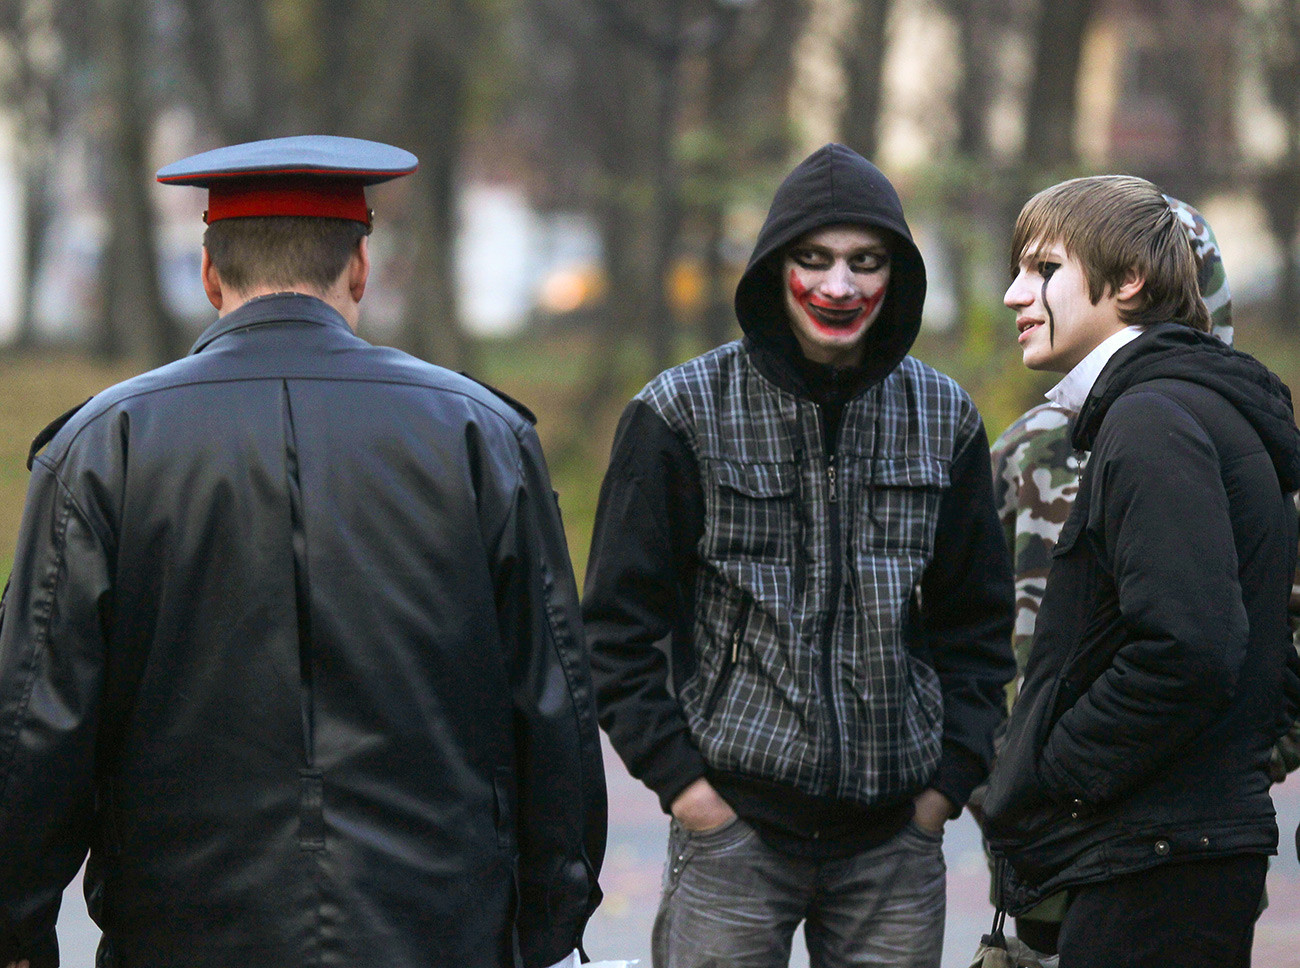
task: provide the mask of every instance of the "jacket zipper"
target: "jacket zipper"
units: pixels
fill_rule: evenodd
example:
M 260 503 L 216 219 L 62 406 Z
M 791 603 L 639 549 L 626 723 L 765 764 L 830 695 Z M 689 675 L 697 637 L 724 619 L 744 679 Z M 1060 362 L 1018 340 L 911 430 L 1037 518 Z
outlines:
M 725 659 L 725 665 L 710 693 L 703 709 L 703 719 L 708 722 L 715 708 L 725 691 L 738 660 L 741 634 L 745 627 L 748 607 L 744 606 L 741 610 L 731 637 L 730 650 Z
M 833 642 L 835 625 L 839 610 L 843 577 L 840 550 L 840 514 L 838 491 L 836 452 L 827 454 L 828 518 L 829 537 L 832 548 L 827 618 L 821 636 L 821 655 L 822 697 L 830 739 L 830 753 L 828 765 L 831 795 L 838 794 L 840 783 L 842 752 L 839 718 L 835 700 Z M 822 418 L 821 408 L 817 407 L 819 440 L 822 436 L 820 425 Z

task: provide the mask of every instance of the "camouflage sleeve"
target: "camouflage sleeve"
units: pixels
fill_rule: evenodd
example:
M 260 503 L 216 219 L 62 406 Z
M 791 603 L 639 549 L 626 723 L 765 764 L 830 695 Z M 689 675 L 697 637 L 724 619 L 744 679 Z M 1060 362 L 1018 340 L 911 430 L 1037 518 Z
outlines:
M 1019 495 L 1021 467 L 1016 458 L 1023 435 L 1021 425 L 1022 421 L 1018 420 L 1006 429 L 991 447 L 990 452 L 993 480 L 993 496 L 998 517 L 1009 550 L 1014 550 L 1018 495 Z
M 1019 673 L 1024 673 L 1055 542 L 1073 504 L 1081 464 L 1069 445 L 1069 413 L 1054 405 L 1046 403 L 1027 412 L 1000 436 L 992 448 L 995 499 L 1013 557 L 1017 607 L 1012 641 Z

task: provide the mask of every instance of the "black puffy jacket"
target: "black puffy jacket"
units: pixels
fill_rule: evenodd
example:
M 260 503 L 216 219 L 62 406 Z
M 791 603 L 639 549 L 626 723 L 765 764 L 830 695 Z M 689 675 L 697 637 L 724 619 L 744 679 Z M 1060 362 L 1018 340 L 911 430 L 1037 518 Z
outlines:
M 1296 555 L 1296 512 L 1288 493 L 1300 483 L 1300 444 L 1286 387 L 1257 362 L 1184 325 L 1155 325 L 1114 355 L 1097 380 L 1073 428 L 1073 445 L 1091 451 L 1075 503 L 1057 544 L 1022 689 L 988 787 L 985 829 L 995 853 L 1011 861 L 1003 883 L 1006 908 L 1016 915 L 1054 891 L 1173 861 L 1276 850 L 1277 834 L 1267 772 L 1270 747 L 1287 723 L 1282 689 L 1292 648 L 1287 608 Z
M 374 967 L 547 965 L 573 950 L 596 903 L 605 829 L 604 781 L 576 593 L 554 496 L 534 430 L 521 414 L 478 383 L 356 338 L 335 311 L 312 297 L 284 294 L 256 299 L 214 323 L 187 358 L 100 393 L 69 420 L 36 462 L 0 631 L 0 965 L 26 957 L 38 968 L 56 965 L 54 925 L 61 892 L 90 850 L 86 887 L 91 913 L 105 932 L 100 961 L 110 966 Z

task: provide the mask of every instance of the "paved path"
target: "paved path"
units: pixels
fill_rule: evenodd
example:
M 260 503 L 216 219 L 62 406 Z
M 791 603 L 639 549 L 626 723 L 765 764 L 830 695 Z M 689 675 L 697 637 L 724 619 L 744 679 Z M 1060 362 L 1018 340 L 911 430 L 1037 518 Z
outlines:
M 653 919 L 666 843 L 666 824 L 655 797 L 629 776 L 607 745 L 606 766 L 611 802 L 610 842 L 602 879 L 607 898 L 587 931 L 587 951 L 593 959 L 640 958 L 640 968 L 649 968 L 649 930 Z M 1297 861 L 1294 834 L 1300 819 L 1300 777 L 1299 773 L 1273 791 L 1283 838 L 1279 857 L 1274 858 L 1268 881 L 1271 904 L 1259 921 L 1252 968 L 1300 968 L 1300 865 Z M 967 968 L 982 933 L 988 932 L 994 911 L 988 901 L 988 872 L 977 828 L 967 814 L 948 826 L 944 846 L 948 867 L 948 901 L 943 968 Z M 790 968 L 807 968 L 808 958 L 797 936 Z
M 607 745 L 605 749 L 610 795 L 610 841 L 601 882 L 607 897 L 586 932 L 588 953 L 595 959 L 637 959 L 641 968 L 649 968 L 649 933 L 655 910 L 666 843 L 666 823 L 655 797 L 628 775 Z M 1253 968 L 1300 968 L 1300 871 L 1293 836 L 1300 819 L 1300 775 L 1274 789 L 1282 836 L 1280 856 L 1274 859 L 1268 882 L 1271 903 L 1258 924 Z M 975 826 L 966 815 L 949 826 L 944 849 L 949 868 L 947 924 L 943 968 L 966 968 L 982 933 L 988 930 L 993 911 L 987 901 L 988 875 Z M 87 917 L 78 879 L 66 893 L 59 929 L 63 968 L 92 968 L 98 933 Z M 796 939 L 792 968 L 807 968 L 808 960 L 800 939 Z

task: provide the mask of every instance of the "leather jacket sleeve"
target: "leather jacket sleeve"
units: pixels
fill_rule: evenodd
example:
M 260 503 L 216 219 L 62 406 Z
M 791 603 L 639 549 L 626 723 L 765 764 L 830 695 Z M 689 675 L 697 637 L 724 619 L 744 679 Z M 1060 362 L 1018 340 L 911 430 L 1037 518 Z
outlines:
M 513 713 L 516 726 L 517 828 L 520 848 L 518 937 L 525 967 L 551 965 L 580 946 L 584 926 L 602 897 L 596 880 L 604 855 L 607 813 L 605 784 L 592 686 L 575 583 L 557 505 L 536 434 L 528 427 L 518 431 L 520 474 L 496 551 L 496 594 L 504 652 L 510 665 Z
M 70 490 L 43 461 L 36 462 L 13 569 L 0 612 L 0 845 L 0 965 L 27 958 L 34 968 L 52 968 L 59 963 L 55 925 L 63 890 L 76 874 L 88 850 L 93 811 L 96 740 L 106 655 L 103 622 L 110 606 L 108 557 L 103 543 Z

